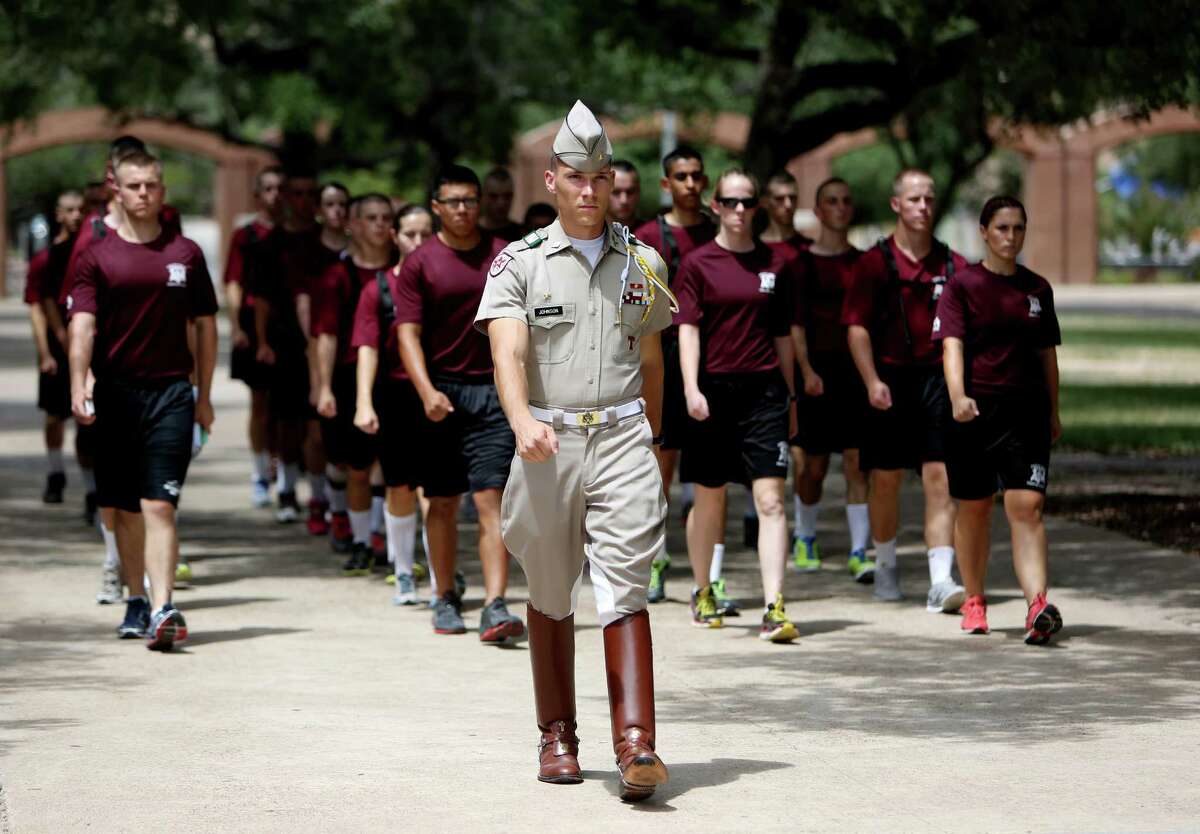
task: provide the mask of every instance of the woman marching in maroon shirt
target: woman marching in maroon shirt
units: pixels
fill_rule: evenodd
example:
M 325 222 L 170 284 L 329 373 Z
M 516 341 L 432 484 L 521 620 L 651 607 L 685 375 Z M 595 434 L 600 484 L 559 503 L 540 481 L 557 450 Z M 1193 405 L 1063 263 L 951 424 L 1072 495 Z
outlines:
M 1027 220 L 1024 206 L 1013 197 L 992 197 L 983 208 L 979 225 L 987 251 L 983 262 L 966 269 L 949 282 L 941 298 L 933 326 L 933 338 L 944 341 L 944 371 L 954 417 L 947 436 L 947 468 L 951 495 L 958 503 L 955 537 L 958 563 L 968 597 L 962 608 L 962 630 L 980 635 L 988 632 L 984 583 L 989 555 L 990 518 L 995 491 L 1001 488 L 1011 533 L 1014 569 L 1028 603 L 1025 643 L 1045 645 L 1062 626 L 1060 611 L 1047 601 L 1047 541 L 1042 515 L 1048 472 L 1050 446 L 1059 436 L 1057 345 L 1062 341 L 1048 281 L 1015 262 L 1024 244 Z

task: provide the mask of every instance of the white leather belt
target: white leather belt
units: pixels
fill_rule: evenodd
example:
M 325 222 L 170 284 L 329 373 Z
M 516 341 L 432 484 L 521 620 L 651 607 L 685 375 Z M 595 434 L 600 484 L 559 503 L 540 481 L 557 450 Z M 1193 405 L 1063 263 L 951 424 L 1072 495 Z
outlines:
M 539 421 L 553 425 L 556 430 L 566 426 L 582 428 L 599 428 L 611 426 L 623 419 L 644 413 L 644 402 L 640 398 L 617 406 L 612 406 L 594 410 L 571 411 L 560 409 L 553 409 L 530 405 L 529 409 L 533 417 Z

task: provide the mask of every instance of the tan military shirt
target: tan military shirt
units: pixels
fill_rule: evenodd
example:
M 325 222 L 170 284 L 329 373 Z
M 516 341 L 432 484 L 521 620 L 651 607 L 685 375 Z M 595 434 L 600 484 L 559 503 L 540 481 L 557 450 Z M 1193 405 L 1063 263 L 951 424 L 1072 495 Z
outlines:
M 545 407 L 588 409 L 619 404 L 641 396 L 640 338 L 666 328 L 672 322 L 672 297 L 647 277 L 634 256 L 629 258 L 619 225 L 610 223 L 601 255 L 593 271 L 586 257 L 573 247 L 558 220 L 541 231 L 509 244 L 492 265 L 474 325 L 485 332 L 488 320 L 511 317 L 529 324 L 530 343 L 526 366 L 530 403 Z M 654 248 L 635 242 L 633 255 L 639 255 L 664 285 L 668 274 L 664 263 Z M 629 266 L 622 296 L 622 271 Z

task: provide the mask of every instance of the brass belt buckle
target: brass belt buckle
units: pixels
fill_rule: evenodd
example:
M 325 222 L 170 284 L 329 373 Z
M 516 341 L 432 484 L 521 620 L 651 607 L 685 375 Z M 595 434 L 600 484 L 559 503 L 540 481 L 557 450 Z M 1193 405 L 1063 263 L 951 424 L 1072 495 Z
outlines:
M 577 419 L 580 425 L 586 427 L 591 427 L 597 424 L 599 420 L 599 412 L 595 411 L 586 411 L 578 414 Z

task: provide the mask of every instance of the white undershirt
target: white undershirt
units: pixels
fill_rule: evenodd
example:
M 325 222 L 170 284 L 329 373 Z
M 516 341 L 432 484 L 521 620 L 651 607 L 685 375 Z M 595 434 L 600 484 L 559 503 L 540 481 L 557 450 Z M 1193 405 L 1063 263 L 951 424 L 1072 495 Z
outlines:
M 568 236 L 571 245 L 587 259 L 592 269 L 594 270 L 600 258 L 602 253 L 605 236 L 603 234 L 591 240 L 584 240 L 578 239 Z

